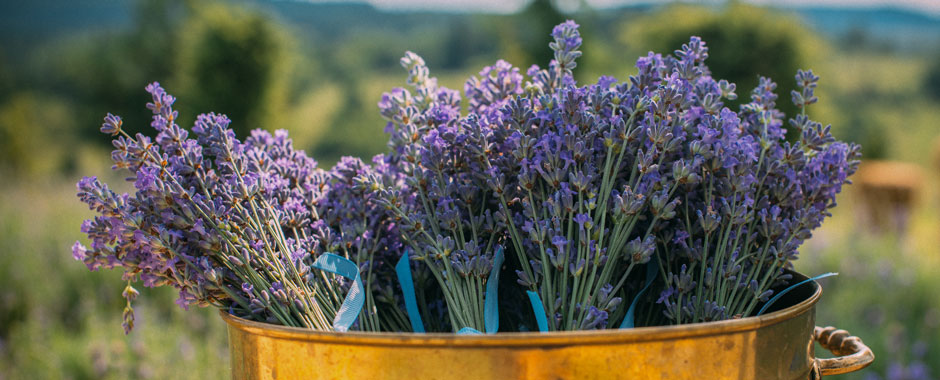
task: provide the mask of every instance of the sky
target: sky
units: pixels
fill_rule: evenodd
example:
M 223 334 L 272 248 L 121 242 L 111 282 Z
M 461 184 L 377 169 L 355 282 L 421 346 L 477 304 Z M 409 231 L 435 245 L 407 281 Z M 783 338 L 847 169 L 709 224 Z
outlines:
M 510 13 L 518 10 L 526 4 L 528 0 L 364 0 L 381 9 L 407 10 L 471 11 L 479 11 L 501 13 Z M 845 8 L 868 8 L 888 6 L 918 11 L 940 17 L 940 0 L 744 0 L 750 3 L 783 7 L 820 6 L 827 6 Z M 635 4 L 648 4 L 660 2 L 655 0 L 583 0 L 594 8 L 604 8 Z M 572 4 L 576 7 L 579 0 L 559 0 L 563 9 L 566 4 Z M 686 1 L 692 3 L 722 3 L 722 0 L 699 0 L 697 1 Z

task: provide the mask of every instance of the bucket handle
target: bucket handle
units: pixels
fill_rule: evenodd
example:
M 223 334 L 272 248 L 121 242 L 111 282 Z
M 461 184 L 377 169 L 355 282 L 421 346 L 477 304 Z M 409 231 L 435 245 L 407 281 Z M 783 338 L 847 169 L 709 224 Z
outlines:
M 846 331 L 831 326 L 823 328 L 817 326 L 814 330 L 814 338 L 824 348 L 839 356 L 834 358 L 814 358 L 813 371 L 816 379 L 830 375 L 835 375 L 858 371 L 870 365 L 874 360 L 874 355 L 871 349 L 864 344 L 860 338 L 851 335 Z

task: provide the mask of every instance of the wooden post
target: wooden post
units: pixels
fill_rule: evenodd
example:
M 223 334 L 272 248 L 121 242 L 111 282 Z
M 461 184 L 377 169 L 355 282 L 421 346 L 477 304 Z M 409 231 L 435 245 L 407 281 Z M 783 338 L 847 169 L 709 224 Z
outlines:
M 857 174 L 852 178 L 860 198 L 860 205 L 861 219 L 867 223 L 871 229 L 877 232 L 891 232 L 902 234 L 906 232 L 910 216 L 922 186 L 923 176 L 919 167 L 908 163 L 888 161 L 872 161 L 862 161 Z

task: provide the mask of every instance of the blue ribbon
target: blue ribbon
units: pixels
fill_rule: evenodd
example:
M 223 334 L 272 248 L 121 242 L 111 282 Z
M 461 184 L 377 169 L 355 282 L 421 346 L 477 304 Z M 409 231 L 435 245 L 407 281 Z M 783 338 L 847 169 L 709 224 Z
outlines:
M 540 332 L 547 332 L 548 330 L 546 312 L 545 314 L 544 306 L 537 292 L 531 291 L 526 291 L 533 309 L 537 324 Z
M 409 252 L 406 250 L 398 262 L 395 267 L 396 272 L 403 294 L 406 310 L 414 333 L 424 333 L 425 331 L 422 319 L 417 306 L 415 291 L 410 265 Z
M 484 303 L 484 322 L 486 332 L 491 334 L 498 332 L 499 323 L 498 300 L 498 288 L 499 274 L 504 260 L 503 247 L 498 247 L 494 255 L 493 262 L 493 266 L 487 281 Z
M 484 299 L 484 326 L 487 334 L 497 333 L 499 325 L 498 300 L 498 286 L 499 274 L 504 258 L 502 246 L 496 249 L 493 259 L 493 266 L 487 281 Z M 463 327 L 456 333 L 459 335 L 470 335 L 483 334 L 480 331 L 470 327 Z
M 838 273 L 830 272 L 828 273 L 822 274 L 805 280 L 800 282 L 785 289 L 772 298 L 766 303 L 763 306 L 758 312 L 755 316 L 759 316 L 765 312 L 769 307 L 772 304 L 785 294 L 794 289 L 806 283 L 827 277 L 834 276 L 838 275 Z
M 635 310 L 639 300 L 644 295 L 658 275 L 659 271 L 658 259 L 654 252 L 647 264 L 646 279 L 644 286 L 636 296 L 632 302 L 620 327 L 621 329 L 626 328 L 631 328 L 635 327 Z
M 469 327 L 464 327 L 457 332 L 458 335 L 482 335 L 483 333 L 473 328 Z
M 356 320 L 363 307 L 365 299 L 365 294 L 358 266 L 353 262 L 343 257 L 330 253 L 323 253 L 317 259 L 312 266 L 319 269 L 353 280 L 354 282 L 336 314 L 333 323 L 333 327 L 335 331 L 346 332 L 349 328 Z

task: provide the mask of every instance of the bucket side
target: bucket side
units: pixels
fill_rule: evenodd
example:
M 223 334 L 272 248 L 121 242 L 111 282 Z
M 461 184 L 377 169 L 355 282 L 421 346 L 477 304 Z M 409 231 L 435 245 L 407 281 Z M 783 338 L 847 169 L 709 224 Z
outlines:
M 388 379 L 392 380 L 435 379 L 518 379 L 522 380 L 639 378 L 648 379 L 808 379 L 813 357 L 812 335 L 814 319 L 812 309 L 787 321 L 756 330 L 731 332 L 705 336 L 633 342 L 586 343 L 573 340 L 567 345 L 538 346 L 474 347 L 449 347 L 418 345 L 382 346 L 318 342 L 258 335 L 230 326 L 229 333 L 231 347 L 233 379 Z
M 453 334 L 353 333 L 319 332 L 252 322 L 221 313 L 228 324 L 233 379 L 403 379 L 519 379 L 523 380 L 640 378 L 645 379 L 765 379 L 795 380 L 808 378 L 814 361 L 813 333 L 815 324 L 815 305 L 821 294 L 821 288 L 814 281 L 812 286 L 792 292 L 780 302 L 783 309 L 758 317 L 700 324 L 615 330 L 542 333 L 506 333 L 476 336 L 457 336 Z M 796 281 L 806 278 L 795 273 Z

